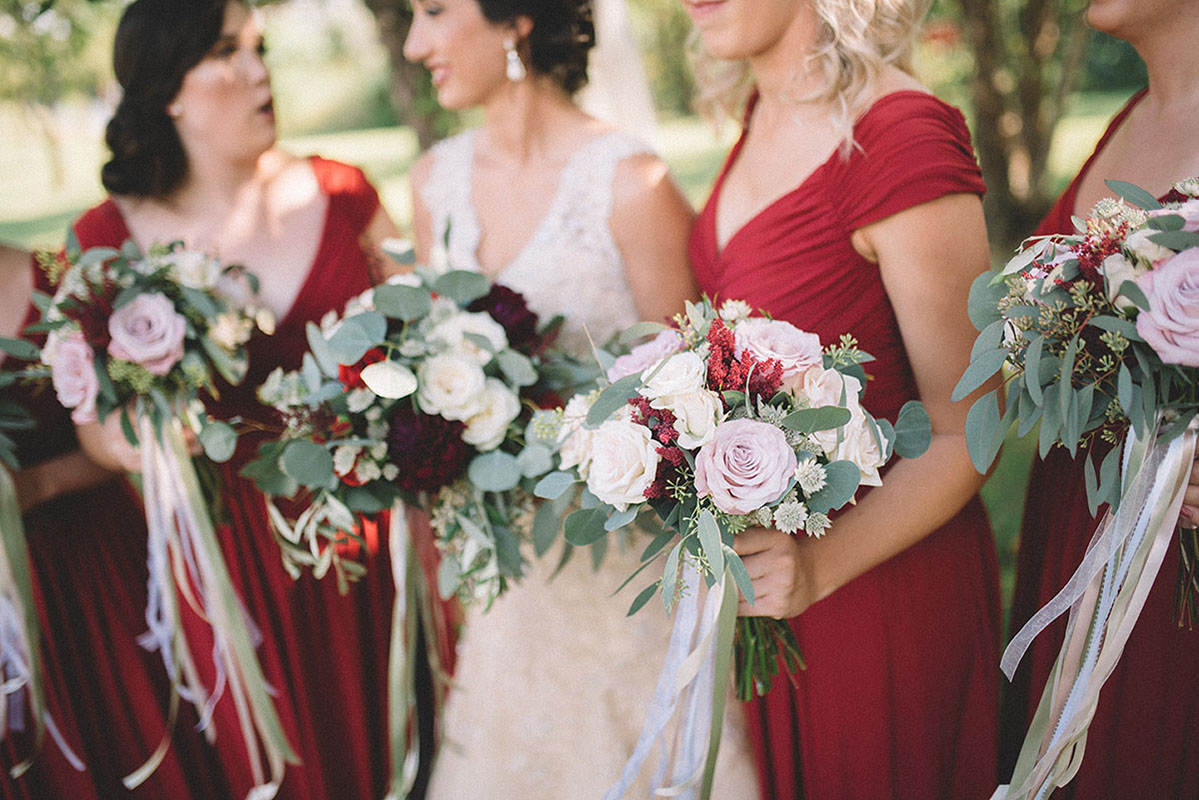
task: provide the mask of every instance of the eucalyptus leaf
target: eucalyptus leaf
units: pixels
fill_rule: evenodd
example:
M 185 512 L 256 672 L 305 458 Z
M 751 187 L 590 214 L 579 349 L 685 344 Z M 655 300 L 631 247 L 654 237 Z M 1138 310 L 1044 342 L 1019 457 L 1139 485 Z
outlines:
M 529 444 L 517 456 L 517 463 L 522 477 L 532 478 L 549 472 L 553 466 L 553 454 L 546 446 L 538 444 Z
M 1162 208 L 1161 203 L 1148 191 L 1134 184 L 1124 181 L 1105 179 L 1105 185 L 1120 197 L 1136 207 L 1146 211 L 1156 210 Z
M 618 338 L 619 344 L 627 344 L 641 338 L 652 335 L 655 335 L 668 328 L 665 324 L 654 322 L 644 321 L 635 324 L 622 332 Z
M 926 452 L 931 443 L 931 420 L 922 403 L 918 401 L 908 401 L 901 408 L 894 426 L 894 452 L 902 458 L 916 458 Z
M 987 326 L 976 338 L 971 351 L 970 361 L 974 361 L 985 352 L 1001 348 L 1007 321 L 1001 318 L 996 320 Z
M 720 531 L 715 517 L 710 510 L 706 509 L 699 516 L 697 534 L 705 555 L 708 560 L 713 575 L 722 575 L 724 571 L 724 557 Z
M 1181 251 L 1199 246 L 1199 232 L 1194 232 L 1180 230 L 1176 231 L 1164 231 L 1148 235 L 1149 240 L 1164 247 L 1177 251 Z
M 965 432 L 968 449 L 973 465 L 979 473 L 986 474 L 997 453 L 997 448 L 992 449 L 992 443 L 995 439 L 1000 420 L 997 392 L 993 390 L 976 400 L 968 412 L 965 424 Z
M 1094 517 L 1101 502 L 1099 499 L 1097 474 L 1092 458 L 1089 456 L 1083 459 L 1084 478 L 1084 482 L 1089 513 Z
M 1041 376 L 1041 359 L 1044 342 L 1044 335 L 1036 334 L 1029 342 L 1025 356 L 1025 374 L 1026 387 L 1032 399 L 1037 405 L 1041 405 L 1043 401 L 1043 396 Z
M 1020 394 L 1018 405 L 1019 409 L 1018 414 L 1017 436 L 1021 438 L 1028 434 L 1039 421 L 1043 412 L 1042 408 L 1033 401 L 1026 384 Z
M 374 289 L 374 305 L 376 310 L 388 317 L 410 323 L 427 315 L 431 307 L 431 295 L 425 288 L 396 284 L 383 284 Z
M 1137 283 L 1131 279 L 1127 279 L 1121 283 L 1118 293 L 1118 295 L 1126 298 L 1136 305 L 1141 311 L 1148 311 L 1150 308 L 1149 300 Z M 1138 335 L 1135 340 L 1139 341 L 1141 337 Z
M 682 548 L 683 544 L 680 540 L 671 550 L 666 560 L 662 582 L 662 591 L 665 607 L 668 614 L 674 603 L 678 578 L 679 562 L 682 555 Z
M 732 547 L 724 546 L 725 563 L 733 577 L 736 584 L 748 603 L 753 606 L 755 600 L 755 592 L 752 582 L 740 557 Z
M 199 433 L 199 440 L 204 449 L 206 456 L 215 463 L 223 463 L 231 458 L 236 447 L 237 435 L 233 428 L 227 423 L 218 421 L 206 424 Z
M 531 386 L 537 382 L 538 376 L 531 360 L 526 356 L 514 350 L 508 349 L 502 351 L 497 355 L 496 360 L 505 377 L 514 385 L 518 387 Z
M 343 319 L 340 326 L 328 340 L 328 350 L 338 364 L 353 365 L 360 361 L 367 352 L 381 343 L 386 335 L 387 324 L 386 319 L 381 313 L 368 311 L 350 316 Z
M 996 282 L 999 273 L 989 271 L 981 274 L 975 278 L 970 287 L 968 302 L 969 318 L 977 330 L 982 331 L 1001 318 L 998 308 L 999 300 L 1006 294 L 1007 288 L 1003 280 Z M 1030 263 L 1033 257 L 1029 257 Z
M 789 429 L 804 433 L 836 429 L 848 423 L 852 415 L 848 409 L 840 406 L 820 406 L 822 407 L 800 409 L 789 414 L 781 420 L 781 425 Z
M 511 578 L 520 578 L 523 574 L 524 561 L 521 557 L 519 548 L 520 544 L 519 539 L 509 528 L 503 525 L 493 525 L 491 531 L 494 537 L 496 560 L 499 573 L 503 576 Z
M 563 471 L 557 471 L 547 475 L 536 484 L 533 492 L 536 497 L 546 499 L 556 499 L 579 480 L 573 474 Z
M 606 510 L 598 507 L 589 509 L 581 509 L 573 512 L 566 517 L 564 525 L 564 535 L 567 542 L 578 547 L 589 545 L 604 537 L 607 532 L 604 527 L 607 515 Z
M 443 554 L 437 573 L 438 593 L 443 600 L 448 600 L 454 596 L 460 586 L 462 570 L 461 566 L 455 557 Z
M 1000 348 L 995 350 L 987 351 L 972 360 L 954 389 L 951 398 L 955 402 L 961 400 L 980 387 L 1001 369 L 1006 359 L 1007 353 L 1005 349 Z
M 1147 222 L 1147 227 L 1153 230 L 1160 231 L 1173 231 L 1182 230 L 1185 226 L 1185 219 L 1181 215 L 1175 214 L 1165 214 L 1150 218 Z
M 1107 315 L 1098 315 L 1090 319 L 1089 324 L 1103 330 L 1115 332 L 1120 334 L 1131 341 L 1142 341 L 1142 337 L 1138 334 L 1135 324 L 1124 318 Z
M 287 443 L 283 450 L 280 462 L 284 473 L 301 485 L 311 488 L 334 488 L 337 484 L 332 457 L 327 448 L 317 443 L 302 439 L 298 439 Z
M 605 531 L 611 532 L 626 526 L 635 520 L 637 513 L 637 506 L 631 506 L 623 511 L 616 511 L 605 521 L 604 525 Z
M 15 358 L 25 361 L 34 361 L 40 357 L 40 350 L 34 345 L 26 340 L 8 337 L 0 337 L 0 351 L 1 351 Z
M 479 273 L 462 270 L 453 270 L 438 277 L 433 284 L 432 289 L 436 294 L 450 298 L 464 306 L 490 293 L 491 285 L 487 278 Z
M 597 427 L 605 421 L 614 413 L 626 405 L 628 400 L 636 395 L 642 379 L 638 373 L 624 377 L 614 382 L 602 391 L 588 411 L 586 422 L 588 428 Z
M 316 361 L 323 374 L 327 377 L 335 378 L 338 374 L 338 362 L 329 349 L 328 344 L 320 327 L 312 322 L 308 322 L 305 328 L 309 351 Z
M 823 513 L 840 508 L 852 499 L 860 484 L 861 472 L 856 464 L 850 461 L 834 461 L 825 465 L 826 479 L 826 486 L 808 498 L 806 504 L 810 510 Z
M 320 389 L 323 382 L 323 376 L 320 368 L 314 356 L 309 352 L 305 352 L 302 358 L 301 369 L 301 376 L 304 382 L 305 387 L 308 393 L 313 393 Z
M 532 536 L 535 555 L 540 558 L 545 555 L 556 540 L 562 521 L 552 503 L 542 503 L 534 516 L 532 527 Z
M 1040 424 L 1038 452 L 1043 460 L 1057 439 L 1063 423 L 1063 418 L 1058 400 L 1059 385 L 1055 383 L 1046 387 L 1044 393 L 1043 413 Z
M 656 581 L 643 589 L 632 602 L 626 616 L 631 616 L 637 613 L 654 595 L 657 591 L 661 583 L 660 581 Z
M 521 471 L 516 457 L 502 451 L 495 450 L 474 457 L 468 467 L 468 477 L 476 487 L 484 491 L 501 492 L 513 489 L 518 485 L 521 477 Z

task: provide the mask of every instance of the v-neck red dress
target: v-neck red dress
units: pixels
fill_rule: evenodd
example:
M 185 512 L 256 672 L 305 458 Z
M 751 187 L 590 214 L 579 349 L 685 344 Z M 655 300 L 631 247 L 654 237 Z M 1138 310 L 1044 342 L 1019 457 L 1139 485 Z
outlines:
M 326 800 L 330 798 L 381 798 L 385 795 L 388 775 L 387 729 L 387 659 L 394 592 L 384 531 L 374 552 L 366 554 L 367 574 L 341 596 L 332 577 L 317 581 L 308 571 L 294 581 L 284 570 L 261 492 L 238 472 L 255 455 L 260 439 L 245 436 L 231 461 L 221 466 L 221 495 L 229 519 L 218 526 L 218 535 L 234 585 L 262 638 L 258 653 L 287 736 L 303 763 L 287 768 L 278 797 L 287 800 Z M 207 404 L 213 416 L 255 420 L 277 427 L 271 412 L 258 402 L 254 393 L 274 368 L 298 369 L 307 346 L 305 325 L 332 311 L 341 312 L 347 300 L 372 286 L 372 269 L 361 240 L 379 204 L 378 195 L 358 168 L 314 157 L 310 162 L 328 206 L 318 250 L 295 302 L 270 337 L 257 336 L 249 342 L 249 374 L 238 387 L 222 387 L 220 401 Z M 230 692 L 218 704 L 214 720 L 218 734 L 214 745 L 234 797 L 243 797 L 253 783 Z M 130 236 L 116 205 L 110 200 L 85 214 L 75 226 L 82 246 L 118 245 Z M 211 637 L 208 625 L 185 610 L 184 623 L 189 642 L 207 685 L 212 686 Z
M 1120 800 L 1127 798 L 1199 798 L 1199 682 L 1194 679 L 1199 659 L 1199 631 L 1180 629 L 1174 621 L 1180 551 L 1174 546 L 1168 552 L 1118 664 L 1101 691 L 1095 715 L 1089 729 L 1083 761 L 1076 778 L 1053 794 L 1053 799 Z M 1010 630 L 1014 633 L 1064 586 L 1081 560 L 1099 519 L 1088 510 L 1082 456 L 1072 460 L 1066 448 L 1055 448 L 1032 468 L 1019 546 L 1016 587 L 1012 605 Z M 1022 742 L 1063 639 L 1067 620 L 1062 616 L 1033 642 L 1004 697 L 1001 743 L 1001 769 L 1006 778 L 1013 768 Z M 1073 233 L 1072 214 L 1085 214 L 1087 209 L 1075 209 L 1078 185 L 1128 114 L 1144 95 L 1142 90 L 1116 115 L 1085 165 L 1039 226 L 1037 234 Z
M 765 798 L 964 800 L 989 797 L 995 786 L 1000 603 L 994 542 L 982 506 L 975 498 L 945 526 L 902 553 L 862 575 L 791 621 L 808 664 L 793 683 L 778 679 L 769 695 L 746 705 Z M 846 160 L 836 153 L 800 184 L 753 218 L 718 251 L 714 218 L 723 182 L 745 139 L 735 146 L 695 226 L 691 242 L 691 260 L 701 291 L 718 298 L 737 298 L 834 343 L 842 333 L 852 333 L 873 357 L 864 405 L 876 416 L 894 419 L 903 402 L 919 397 L 894 314 L 876 265 L 859 256 L 851 244 L 852 231 L 909 208 L 954 193 L 983 194 L 984 188 L 963 118 L 957 110 L 924 93 L 906 91 L 882 97 L 855 125 L 856 148 Z

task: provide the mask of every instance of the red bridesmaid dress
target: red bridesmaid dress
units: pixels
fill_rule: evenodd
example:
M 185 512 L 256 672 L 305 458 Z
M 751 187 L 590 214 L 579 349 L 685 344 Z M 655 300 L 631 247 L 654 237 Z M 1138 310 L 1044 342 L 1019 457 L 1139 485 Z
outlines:
M 56 497 L 28 511 L 23 516 L 39 620 L 46 706 L 67 744 L 84 763 L 87 771 L 77 772 L 48 734 L 28 773 L 14 780 L 7 771 L 32 754 L 31 726 L 0 747 L 0 797 L 6 800 L 64 798 L 83 800 L 116 797 L 182 800 L 230 795 L 210 747 L 194 729 L 196 718 L 189 708 L 181 708 L 169 751 L 154 774 L 134 792 L 125 790 L 120 779 L 140 767 L 152 755 L 167 731 L 169 686 L 160 657 L 140 647 L 136 639 L 147 629 L 145 614 L 147 593 L 146 532 L 141 502 L 125 479 L 114 477 L 100 486 Z M 37 421 L 36 429 L 12 432 L 21 466 L 29 467 L 77 449 L 74 426 L 48 385 L 7 387 L 5 395 L 24 406 Z M 43 272 L 34 264 L 36 288 L 49 293 Z M 24 324 L 36 322 L 41 314 L 31 306 Z
M 1194 677 L 1199 660 L 1199 631 L 1180 629 L 1175 622 L 1175 597 L 1180 557 L 1178 547 L 1170 548 L 1118 664 L 1100 692 L 1097 710 L 1089 729 L 1083 761 L 1075 779 L 1051 795 L 1055 799 L 1199 798 L 1199 684 Z M 1019 545 L 1016 587 L 1011 610 L 1010 630 L 1014 633 L 1064 586 L 1081 560 L 1099 519 L 1090 514 L 1086 499 L 1083 455 L 1073 461 L 1067 449 L 1058 447 L 1033 464 Z M 1005 777 L 1011 774 L 1028 726 L 1064 638 L 1066 616 L 1062 616 L 1033 642 L 1004 697 L 1000 768 Z M 1133 107 L 1145 95 L 1142 90 L 1113 119 L 1088 161 L 1039 226 L 1037 234 L 1074 233 L 1071 215 L 1088 211 L 1075 208 L 1078 185 Z
M 1000 603 L 994 542 L 982 507 L 976 497 L 950 522 L 909 549 L 864 574 L 790 621 L 808 663 L 794 681 L 777 680 L 770 694 L 745 706 L 757 754 L 764 798 L 963 800 L 989 797 L 995 786 Z M 862 258 L 851 245 L 852 231 L 906 209 L 952 193 L 982 194 L 984 189 L 963 118 L 957 110 L 922 92 L 904 91 L 882 97 L 854 126 L 856 147 L 847 160 L 835 153 L 803 182 L 752 218 L 719 251 L 714 217 L 724 179 L 745 138 L 734 147 L 692 234 L 691 256 L 700 290 L 716 298 L 737 298 L 834 343 L 842 333 L 852 333 L 877 360 L 866 366 L 872 375 L 864 404 L 876 417 L 894 419 L 903 402 L 918 396 L 896 320 L 876 265 Z
M 308 571 L 295 581 L 284 570 L 261 492 L 238 472 L 256 453 L 260 438 L 250 435 L 240 438 L 234 458 L 220 466 L 222 502 L 229 518 L 216 530 L 235 588 L 263 638 L 257 652 L 288 739 L 303 764 L 287 766 L 278 797 L 284 800 L 326 800 L 332 798 L 382 798 L 386 792 L 389 769 L 387 742 L 387 662 L 394 592 L 385 530 L 362 553 L 368 572 L 342 596 L 332 576 L 317 581 Z M 209 402 L 209 412 L 222 419 L 236 416 L 278 429 L 272 412 L 258 403 L 255 392 L 274 368 L 298 369 L 307 346 L 305 326 L 332 311 L 340 313 L 348 300 L 373 285 L 373 268 L 361 240 L 379 205 L 378 195 L 358 168 L 314 157 L 309 161 L 328 204 L 321 241 L 297 298 L 270 337 L 256 337 L 249 342 L 249 374 L 239 387 L 222 387 L 220 402 Z M 218 733 L 214 749 L 236 797 L 242 797 L 254 783 L 231 696 L 227 691 L 217 706 L 214 720 Z M 130 236 L 116 205 L 110 200 L 87 213 L 76 227 L 83 245 L 118 244 Z M 184 624 L 192 651 L 209 687 L 213 683 L 210 628 L 193 614 L 185 614 Z

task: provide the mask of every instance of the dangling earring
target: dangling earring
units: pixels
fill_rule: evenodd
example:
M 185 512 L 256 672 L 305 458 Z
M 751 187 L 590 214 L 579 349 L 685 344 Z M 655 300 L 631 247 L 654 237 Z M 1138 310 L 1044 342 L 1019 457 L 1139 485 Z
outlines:
M 516 47 L 516 43 L 514 39 L 508 37 L 503 44 L 506 55 L 506 76 L 509 81 L 514 82 L 519 82 L 526 77 L 527 71 L 521 59 Z
M 168 105 L 166 109 L 167 115 L 172 118 L 180 118 L 182 111 L 180 104 L 175 102 Z

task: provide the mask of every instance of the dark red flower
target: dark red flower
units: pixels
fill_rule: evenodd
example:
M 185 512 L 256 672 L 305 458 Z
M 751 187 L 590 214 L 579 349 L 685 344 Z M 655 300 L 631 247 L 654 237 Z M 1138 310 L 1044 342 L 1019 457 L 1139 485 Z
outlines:
M 420 414 L 407 404 L 401 404 L 391 418 L 388 438 L 389 458 L 400 470 L 395 483 L 402 489 L 414 493 L 420 491 L 436 491 L 462 475 L 475 451 L 461 439 L 465 427 L 462 422 L 446 420 L 438 415 Z
M 62 306 L 63 315 L 78 324 L 86 341 L 99 351 L 106 348 L 111 339 L 108 328 L 108 322 L 115 308 L 115 299 L 122 289 L 106 274 L 100 287 L 88 286 L 90 296 L 85 299 L 73 298 Z
M 751 400 L 772 397 L 781 387 L 782 373 L 781 363 L 773 358 L 759 363 L 751 353 L 745 351 L 739 359 L 735 353 L 735 338 L 733 332 L 718 318 L 711 323 L 707 339 L 710 347 L 708 362 L 708 385 L 719 392 L 730 390 L 748 393 Z
M 346 391 L 353 389 L 366 388 L 366 384 L 361 380 L 361 373 L 365 367 L 371 364 L 380 362 L 386 359 L 386 353 L 380 348 L 376 347 L 366 352 L 362 358 L 354 365 L 338 364 L 338 379 L 344 386 Z
M 487 295 L 474 301 L 466 307 L 468 311 L 477 312 L 482 311 L 487 313 L 504 328 L 511 348 L 526 354 L 535 351 L 539 343 L 537 334 L 538 318 L 537 314 L 530 310 L 523 295 L 501 284 L 494 284 Z

